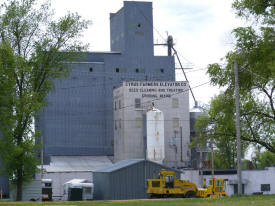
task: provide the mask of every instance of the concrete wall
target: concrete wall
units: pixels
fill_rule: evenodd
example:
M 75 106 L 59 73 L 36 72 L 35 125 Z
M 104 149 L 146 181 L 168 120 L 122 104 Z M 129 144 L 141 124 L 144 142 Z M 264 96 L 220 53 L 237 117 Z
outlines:
M 52 172 L 54 173 L 49 173 L 43 174 L 43 179 L 52 179 L 52 185 L 53 191 L 52 189 L 53 195 L 52 193 L 53 199 L 54 200 L 65 200 L 63 199 L 64 191 L 64 186 L 63 188 L 64 183 L 70 180 L 75 179 L 84 179 L 88 180 L 92 182 L 93 180 L 92 172 Z
M 181 174 L 181 179 L 183 180 L 187 180 L 195 184 L 199 187 L 201 187 L 200 182 L 199 174 L 199 170 L 183 170 L 183 172 Z
M 114 127 L 115 140 L 114 144 L 115 150 L 115 162 L 124 159 L 144 158 L 144 140 L 142 123 L 141 125 L 137 125 L 137 119 L 142 120 L 144 114 L 151 106 L 153 101 L 156 108 L 162 111 L 164 115 L 165 156 L 164 164 L 171 167 L 179 167 L 186 166 L 190 160 L 190 150 L 188 147 L 190 140 L 189 107 L 189 101 L 188 84 L 185 82 L 165 82 L 151 81 L 147 82 L 141 81 L 130 81 L 128 82 L 124 82 L 122 87 L 115 89 L 113 93 L 114 99 L 117 108 L 114 112 L 114 124 L 117 124 L 117 129 Z M 135 108 L 135 99 L 141 99 L 141 108 Z M 174 99 L 177 99 L 178 103 L 175 109 L 173 103 Z M 174 126 L 174 119 L 178 117 L 178 125 Z M 182 146 L 181 143 L 180 128 L 182 128 Z M 119 109 L 119 101 L 121 105 Z M 164 99 L 164 95 L 167 95 Z M 176 135 L 176 141 L 174 139 Z
M 242 172 L 242 176 L 244 187 L 244 193 L 247 194 L 251 195 L 251 194 L 259 192 L 263 192 L 263 194 L 275 194 L 275 167 L 269 167 L 263 170 L 243 170 Z M 221 178 L 228 179 L 226 191 L 226 193 L 230 196 L 234 194 L 234 184 L 237 184 L 237 174 L 225 174 L 221 175 L 215 175 L 216 178 Z M 200 182 L 199 171 L 197 170 L 184 170 L 182 176 L 181 174 L 181 179 L 188 180 L 194 183 L 200 187 Z M 261 184 L 269 184 L 270 186 L 270 191 L 261 191 Z M 207 180 L 213 176 L 210 175 L 204 175 L 203 178 Z
M 246 186 L 245 187 L 245 193 L 247 194 L 251 194 L 254 192 L 261 192 L 261 184 L 270 184 L 270 191 L 263 191 L 264 194 L 275 194 L 275 167 L 269 167 L 263 170 L 251 170 L 253 171 L 247 170 L 243 171 L 242 176 L 243 178 L 248 180 L 248 182 Z M 235 178 L 237 181 L 236 175 Z

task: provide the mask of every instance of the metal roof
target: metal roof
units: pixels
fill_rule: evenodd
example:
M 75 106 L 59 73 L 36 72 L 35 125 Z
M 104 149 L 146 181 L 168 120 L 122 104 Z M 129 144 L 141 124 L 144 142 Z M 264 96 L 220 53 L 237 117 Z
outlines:
M 51 160 L 50 165 L 43 165 L 43 169 L 47 172 L 83 172 L 90 171 L 92 172 L 99 169 L 112 166 L 113 165 L 110 159 L 106 156 L 51 156 Z
M 133 165 L 139 162 L 141 162 L 145 159 L 130 159 L 128 160 L 123 160 L 112 165 L 112 166 L 100 169 L 95 171 L 96 172 L 112 172 L 128 166 Z
M 90 51 L 86 52 L 82 52 L 84 53 L 95 54 L 121 54 L 121 51 Z
M 93 172 L 103 173 L 107 173 L 116 171 L 122 169 L 122 168 L 130 166 L 135 164 L 141 162 L 145 161 L 144 159 L 129 159 L 127 160 L 123 160 L 112 165 L 112 166 L 104 168 L 95 171 Z M 173 168 L 168 167 L 164 165 L 160 164 L 159 163 L 148 160 L 146 160 L 146 162 L 148 162 L 159 165 L 169 170 L 172 170 L 181 173 L 181 171 Z
M 77 61 L 79 62 L 75 61 L 77 62 L 70 62 L 70 64 L 92 64 L 90 63 L 95 64 L 104 64 L 106 63 L 102 62 L 96 61 L 98 62 L 92 61 L 84 61 L 86 62 L 82 61 Z
M 85 179 L 73 179 L 64 183 L 65 184 L 74 184 L 83 183 L 87 183 L 87 180 Z

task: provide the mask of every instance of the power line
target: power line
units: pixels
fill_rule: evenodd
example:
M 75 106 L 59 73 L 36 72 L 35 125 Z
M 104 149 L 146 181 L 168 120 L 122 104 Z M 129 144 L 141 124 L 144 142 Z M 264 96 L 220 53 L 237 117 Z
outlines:
M 190 73 L 199 71 L 203 70 L 207 70 L 209 68 L 202 68 L 193 70 L 187 71 L 184 72 L 186 73 Z M 180 68 L 180 70 L 181 70 L 181 69 Z
M 182 55 L 180 54 L 178 55 L 178 53 L 173 46 L 173 43 L 171 47 L 174 52 L 174 56 L 175 54 L 181 67 L 184 75 L 187 82 L 189 83 L 189 82 L 186 75 L 181 62 L 179 58 L 179 56 L 180 55 L 182 57 L 188 62 L 194 65 L 196 64 L 194 64 Z M 166 41 L 166 40 L 154 26 L 152 21 L 149 20 L 143 12 L 138 6 L 136 3 L 137 2 L 134 2 L 136 7 L 138 10 L 150 24 L 155 31 L 157 31 L 157 32 L 164 41 Z M 198 103 L 197 102 L 195 98 L 194 94 L 191 87 L 190 88 L 190 84 L 188 84 L 191 94 L 195 103 L 195 107 L 196 107 Z M 167 43 L 168 45 L 168 42 Z
M 135 119 L 118 119 L 114 120 L 110 120 L 114 122 L 117 121 L 127 122 L 134 121 L 138 121 Z M 165 121 L 169 122 L 176 121 L 173 119 L 166 119 L 164 120 L 148 120 L 146 121 L 161 122 L 167 122 Z M 191 120 L 185 119 L 180 119 L 179 117 L 178 121 L 181 122 L 185 121 L 189 121 Z M 98 122 L 97 123 L 101 121 L 103 122 L 107 121 L 105 119 L 103 120 L 98 119 L 94 121 Z M 58 119 L 53 118 L 47 118 L 47 120 L 53 120 L 51 121 L 56 120 Z M 82 119 L 82 115 L 81 114 L 80 119 Z M 177 118 L 176 116 L 175 118 Z
M 165 42 L 166 40 L 161 34 L 157 28 L 153 26 L 153 22 L 148 19 L 148 18 L 139 7 L 136 2 L 133 2 L 138 10 L 146 20 L 147 21 L 149 22 L 152 27 L 160 36 Z M 57 89 L 63 89 L 80 88 L 93 86 L 106 85 L 105 83 L 102 84 L 97 84 L 85 85 L 72 87 L 60 88 Z M 94 72 L 92 76 L 103 77 L 116 78 L 112 75 L 105 75 L 108 73 L 100 74 L 96 74 Z M 198 69 L 186 72 L 187 73 L 196 72 L 198 71 L 208 69 L 206 68 L 201 68 L 203 69 Z M 194 64 L 178 52 L 177 52 L 180 56 L 190 63 L 194 65 Z M 76 71 L 78 72 L 73 72 L 75 73 L 82 73 L 89 74 L 89 71 Z M 126 73 L 122 75 L 126 77 L 127 77 L 131 75 L 132 74 L 126 74 Z M 116 80 L 110 79 L 108 79 L 108 81 L 118 81 L 115 79 Z M 153 75 L 150 75 L 146 74 L 148 77 L 153 77 Z M 145 75 L 145 74 L 140 74 L 141 75 Z M 73 73 L 72 74 L 70 75 L 73 75 Z M 187 78 L 186 79 L 188 82 Z
M 134 3 L 136 7 L 142 15 L 146 20 L 147 21 L 151 24 L 152 28 L 156 31 L 163 40 L 166 41 L 166 37 L 165 39 L 160 32 L 154 27 L 153 22 L 148 19 L 148 18 L 139 7 L 135 1 L 132 2 Z
M 252 71 L 248 68 L 242 67 L 243 68 L 240 70 L 244 71 L 242 69 L 244 69 L 244 70 L 249 72 L 254 75 L 262 79 L 263 80 L 271 81 L 269 80 L 271 79 L 268 79 L 264 77 L 263 77 L 256 73 Z
M 192 65 L 196 66 L 196 64 L 195 64 L 189 60 L 180 53 L 178 51 L 179 56 L 180 56 L 184 59 L 189 63 Z
M 88 82 L 88 80 L 92 80 L 94 78 L 101 78 L 99 79 L 105 78 L 105 83 L 99 83 L 91 82 L 87 83 L 84 85 L 77 86 L 63 87 L 55 88 L 56 92 L 58 90 L 68 89 L 81 88 L 97 86 L 106 86 L 112 84 L 116 84 L 115 87 L 118 84 L 120 84 L 124 81 L 147 81 L 146 78 L 150 80 L 148 81 L 166 81 L 162 79 L 155 80 L 157 79 L 151 79 L 154 78 L 159 77 L 159 76 L 152 74 L 141 73 L 139 74 L 142 79 L 136 79 L 134 78 L 132 73 L 126 73 L 122 75 L 120 75 L 116 77 L 115 74 L 110 74 L 102 72 L 103 73 L 98 72 L 96 75 L 96 73 L 92 73 L 81 71 L 82 72 L 77 71 L 70 74 L 71 76 L 72 81 L 72 85 L 75 80 L 77 85 L 79 83 L 78 79 L 81 79 L 81 82 L 83 82 L 83 79 L 82 79 L 84 75 L 79 76 L 75 76 L 73 75 L 78 75 L 82 73 L 86 74 L 87 73 L 88 74 L 84 76 L 91 78 L 92 79 L 86 79 Z M 163 77 L 166 74 L 164 72 Z M 162 76 L 160 76 L 161 79 L 162 77 Z
M 175 48 L 172 46 L 172 48 L 176 56 L 181 68 L 185 78 L 188 83 L 189 88 L 195 104 L 195 107 L 199 106 L 196 104 L 198 104 L 196 100 L 193 92 L 188 80 L 184 70 L 182 64 Z
M 154 27 L 153 22 L 149 20 L 142 10 L 139 8 L 136 2 L 134 2 L 135 5 L 138 10 L 146 20 L 147 21 L 151 24 L 152 27 L 159 35 L 166 43 L 167 39 L 162 36 L 162 35 L 156 27 Z M 193 65 L 195 65 L 194 63 L 189 60 L 181 54 L 180 53 L 178 54 L 188 62 Z
M 191 89 L 194 89 L 200 87 L 209 83 L 211 82 L 209 81 L 198 85 L 191 88 L 190 87 L 187 89 L 180 92 L 175 93 L 170 95 L 170 97 L 173 96 L 186 92 L 187 92 Z M 152 102 L 161 100 L 166 98 L 168 97 L 160 97 L 158 98 L 152 99 L 144 102 L 141 104 L 147 104 Z M 120 108 L 116 109 L 119 110 L 131 107 L 135 107 L 135 104 L 131 104 L 131 105 L 124 106 Z M 105 111 L 112 110 L 114 109 L 106 109 L 108 110 L 103 110 Z M 103 112 L 102 110 L 100 111 L 99 109 L 98 112 Z

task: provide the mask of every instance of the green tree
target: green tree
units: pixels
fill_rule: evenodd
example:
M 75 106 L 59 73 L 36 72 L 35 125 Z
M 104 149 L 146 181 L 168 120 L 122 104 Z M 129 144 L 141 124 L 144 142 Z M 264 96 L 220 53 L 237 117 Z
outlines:
M 236 148 L 236 138 L 234 116 L 234 101 L 232 98 L 231 94 L 221 93 L 220 95 L 213 98 L 209 109 L 207 112 L 207 116 L 203 116 L 197 119 L 195 126 L 196 132 L 198 134 L 196 139 L 203 143 L 207 140 L 209 146 L 211 138 L 213 138 L 214 156 L 214 167 L 217 169 L 231 169 L 236 168 L 237 153 Z M 248 145 L 246 142 L 242 142 L 242 153 L 244 154 L 246 150 Z M 241 134 L 244 135 L 244 133 Z
M 265 167 L 269 167 L 270 166 L 275 165 L 275 154 L 269 151 L 259 152 L 261 151 L 256 151 L 256 155 L 252 158 L 253 165 L 255 168 L 264 169 Z
M 246 142 L 256 145 L 260 145 L 269 151 L 275 153 L 275 116 L 274 101 L 275 79 L 275 52 L 274 48 L 275 42 L 275 33 L 274 29 L 275 17 L 275 4 L 274 0 L 257 0 L 253 1 L 247 0 L 234 0 L 233 7 L 236 11 L 237 15 L 248 20 L 248 22 L 252 22 L 250 27 L 240 27 L 233 30 L 236 41 L 234 50 L 229 52 L 225 58 L 226 65 L 222 66 L 216 63 L 209 65 L 208 72 L 212 84 L 224 88 L 225 92 L 217 97 L 220 99 L 215 106 L 212 102 L 210 111 L 214 111 L 215 114 L 220 114 L 220 118 L 224 120 L 216 123 L 224 129 L 216 132 L 224 136 L 235 134 L 234 121 L 235 117 L 234 112 L 234 75 L 233 68 L 234 60 L 237 60 L 239 67 L 240 106 L 241 116 L 241 139 Z M 229 114 L 225 115 L 225 110 L 231 110 L 231 117 Z
M 3 43 L 0 43 L 0 122 L 7 123 L 6 118 L 6 113 L 7 115 L 11 111 L 11 107 L 10 107 L 12 99 L 12 95 L 11 95 L 14 91 L 14 87 L 15 83 L 14 79 L 12 77 L 12 68 L 14 67 L 15 63 L 13 52 L 9 46 Z
M 0 88 L 6 88 L 0 94 L 0 100 L 5 100 L 0 102 L 0 122 L 2 134 L 2 138 L 0 144 L 0 153 L 4 166 L 4 172 L 17 187 L 17 200 L 22 200 L 22 183 L 31 179 L 33 175 L 37 170 L 38 159 L 37 161 L 35 150 L 37 146 L 36 141 L 39 136 L 39 131 L 33 131 L 34 120 L 38 112 L 46 103 L 45 99 L 47 94 L 53 87 L 52 79 L 66 76 L 70 72 L 69 63 L 79 57 L 79 52 L 85 49 L 87 45 L 84 45 L 78 40 L 83 30 L 87 28 L 89 21 L 84 20 L 76 13 L 69 13 L 57 20 L 53 20 L 53 13 L 50 9 L 50 4 L 46 3 L 38 5 L 36 0 L 9 0 L 0 6 L 0 41 L 1 45 L 0 49 Z

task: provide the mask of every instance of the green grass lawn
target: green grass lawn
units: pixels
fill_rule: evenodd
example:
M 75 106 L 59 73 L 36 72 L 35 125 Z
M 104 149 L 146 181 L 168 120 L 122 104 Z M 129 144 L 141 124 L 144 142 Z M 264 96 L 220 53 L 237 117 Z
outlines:
M 121 205 L 126 206 L 154 206 L 152 205 L 161 206 L 275 206 L 275 195 L 260 195 L 258 196 L 249 196 L 233 197 L 229 197 L 213 199 L 203 199 L 199 198 L 189 199 L 168 199 L 146 200 L 140 200 L 118 201 L 93 201 L 71 202 L 4 202 L 0 201 L 0 206 L 11 205 L 33 206 L 38 205 L 61 206 L 61 205 L 76 206 L 117 206 Z

